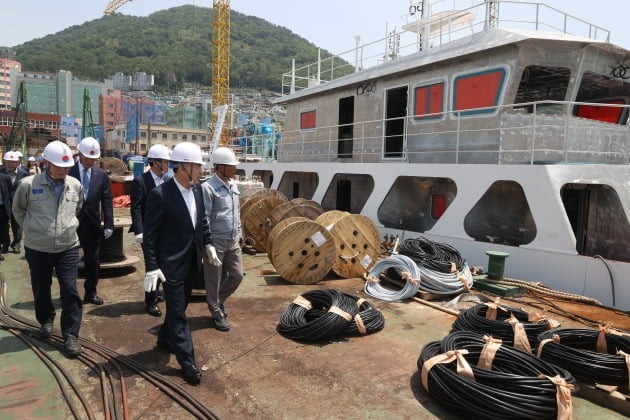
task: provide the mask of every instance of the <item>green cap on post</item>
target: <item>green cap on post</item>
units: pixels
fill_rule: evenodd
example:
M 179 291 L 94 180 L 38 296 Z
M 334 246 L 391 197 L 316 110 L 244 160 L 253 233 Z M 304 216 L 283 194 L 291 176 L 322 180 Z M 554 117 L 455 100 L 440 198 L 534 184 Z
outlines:
M 505 265 L 505 260 L 510 254 L 505 252 L 497 251 L 486 251 L 486 253 L 489 257 L 488 268 L 487 273 L 489 278 L 496 279 L 502 279 L 503 277 Z

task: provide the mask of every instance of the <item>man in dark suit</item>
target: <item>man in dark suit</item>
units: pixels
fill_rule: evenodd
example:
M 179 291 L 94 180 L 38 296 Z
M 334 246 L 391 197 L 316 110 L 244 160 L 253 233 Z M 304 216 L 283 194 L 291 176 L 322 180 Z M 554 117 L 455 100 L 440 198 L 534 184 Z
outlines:
M 84 302 L 101 305 L 105 302 L 97 293 L 97 286 L 99 278 L 100 266 L 99 252 L 102 237 L 107 239 L 112 235 L 114 226 L 113 221 L 113 208 L 109 177 L 106 172 L 94 165 L 100 157 L 100 146 L 97 140 L 91 137 L 86 137 L 79 144 L 79 162 L 71 168 L 69 174 L 77 179 L 83 184 L 84 200 L 83 206 L 78 216 L 79 226 L 77 232 L 84 256 L 85 288 Z M 104 228 L 101 234 L 101 208 L 103 213 Z
M 11 183 L 10 200 L 12 201 L 20 181 L 29 175 L 29 173 L 19 167 L 20 162 L 20 158 L 17 152 L 12 151 L 6 153 L 4 156 L 4 165 L 0 170 L 0 172 L 5 173 L 10 177 Z M 19 254 L 21 250 L 22 232 L 22 228 L 15 220 L 13 216 L 10 216 L 13 240 L 9 240 L 9 232 L 8 228 L 3 234 L 2 239 L 2 247 L 0 251 L 3 253 L 7 253 L 10 245 L 13 252 Z
M 12 205 L 12 196 L 11 192 L 12 188 L 11 180 L 8 174 L 0 172 L 0 238 L 4 241 L 8 239 L 9 221 L 12 217 L 12 213 L 11 209 Z M 0 253 L 0 261 L 5 259 Z M 9 242 L 5 242 L 1 244 L 3 247 Z
M 153 189 L 148 196 L 143 228 L 144 244 L 145 272 L 144 289 L 148 292 L 155 291 L 158 281 L 163 281 L 166 306 L 165 320 L 159 331 L 156 347 L 175 353 L 178 362 L 182 367 L 183 378 L 189 383 L 195 385 L 200 384 L 201 374 L 196 365 L 191 334 L 185 312 L 193 286 L 203 284 L 202 261 L 204 257 L 217 261 L 216 251 L 210 243 L 210 233 L 205 215 L 203 197 L 198 183 L 203 162 L 199 145 L 183 141 L 174 147 L 170 160 L 176 168 L 175 177 Z
M 159 144 L 151 146 L 147 155 L 150 167 L 150 170 L 135 178 L 132 185 L 130 213 L 131 211 L 132 224 L 129 231 L 134 233 L 137 242 L 143 247 L 143 224 L 146 208 L 146 201 L 149 193 L 152 189 L 170 179 L 167 174 L 170 157 L 170 152 L 166 146 Z M 159 300 L 159 284 L 155 291 L 149 292 L 145 292 L 145 301 L 147 313 L 157 317 L 162 315 L 161 311 L 157 304 Z

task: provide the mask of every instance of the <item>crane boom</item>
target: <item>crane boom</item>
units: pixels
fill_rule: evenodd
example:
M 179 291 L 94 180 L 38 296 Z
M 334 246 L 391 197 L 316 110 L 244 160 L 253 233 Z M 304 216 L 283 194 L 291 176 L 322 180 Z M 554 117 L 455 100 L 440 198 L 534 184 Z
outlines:
M 212 104 L 213 112 L 217 112 L 219 106 L 228 104 L 229 92 L 230 43 L 230 0 L 213 0 L 212 35 Z M 227 131 L 222 130 L 221 139 L 221 144 L 226 144 L 228 141 Z
M 105 15 L 110 15 L 116 12 L 117 9 L 123 5 L 132 0 L 111 0 L 105 9 L 103 13 Z

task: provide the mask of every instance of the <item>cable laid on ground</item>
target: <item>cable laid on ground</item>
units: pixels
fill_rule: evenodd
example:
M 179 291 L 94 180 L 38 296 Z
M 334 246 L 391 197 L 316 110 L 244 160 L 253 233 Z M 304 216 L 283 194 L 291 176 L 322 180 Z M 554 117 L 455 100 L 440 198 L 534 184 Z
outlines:
M 534 356 L 503 345 L 496 350 L 491 369 L 476 367 L 485 344 L 485 340 L 481 335 L 465 331 L 450 334 L 441 341 L 431 342 L 424 346 L 417 363 L 418 369 L 421 373 L 422 385 L 431 396 L 452 410 L 464 415 L 490 419 L 505 418 L 549 419 L 556 418 L 559 410 L 570 409 L 570 394 L 568 404 L 558 405 L 557 398 L 560 393 L 566 398 L 575 380 L 569 372 L 538 359 Z M 462 358 L 467 362 L 468 366 L 462 363 Z
M 329 289 L 327 290 L 315 290 L 307 292 L 297 297 L 282 314 L 276 329 L 282 335 L 293 340 L 308 342 L 330 338 L 340 334 L 349 335 L 365 335 L 382 329 L 384 325 L 384 319 L 381 313 L 366 301 L 355 296 Z
M 365 293 L 376 298 L 388 301 L 394 301 L 408 299 L 415 295 L 418 291 L 420 286 L 421 276 L 420 271 L 414 261 L 409 257 L 402 255 L 393 255 L 377 262 L 368 273 L 364 288 Z M 391 269 L 395 270 L 405 282 L 402 288 L 397 290 L 386 287 L 380 283 L 379 276 Z
M 480 333 L 490 334 L 497 338 L 501 338 L 506 345 L 514 346 L 515 331 L 512 325 L 508 322 L 512 314 L 520 322 L 523 328 L 530 346 L 533 349 L 537 343 L 538 335 L 550 329 L 550 325 L 548 321 L 544 319 L 534 322 L 528 322 L 529 314 L 521 309 L 503 305 L 499 305 L 497 311 L 496 319 L 487 319 L 486 315 L 489 308 L 486 304 L 478 304 L 471 308 L 461 311 L 452 326 L 453 331 L 463 330 L 474 331 Z
M 558 365 L 568 370 L 579 379 L 586 382 L 629 387 L 629 367 L 626 361 L 626 356 L 617 354 L 618 350 L 630 355 L 630 339 L 625 336 L 588 329 L 560 329 L 541 333 L 538 338 L 539 342 L 538 354 L 541 359 Z M 597 352 L 597 341 L 601 333 L 605 339 L 605 347 L 607 352 Z
M 419 265 L 433 271 L 449 274 L 455 271 L 462 271 L 467 264 L 465 260 L 457 249 L 447 244 L 432 241 L 424 237 L 405 239 L 398 249 L 398 253 L 409 257 Z

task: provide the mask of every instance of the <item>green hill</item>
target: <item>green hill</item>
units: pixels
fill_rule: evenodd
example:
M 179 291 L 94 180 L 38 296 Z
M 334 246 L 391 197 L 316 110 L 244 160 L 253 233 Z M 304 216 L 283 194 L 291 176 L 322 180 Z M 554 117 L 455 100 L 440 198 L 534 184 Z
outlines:
M 158 88 L 173 90 L 185 82 L 211 85 L 211 35 L 212 9 L 186 5 L 157 12 L 145 17 L 139 17 L 115 14 L 74 26 L 52 35 L 30 41 L 15 47 L 16 59 L 22 63 L 22 69 L 30 71 L 54 72 L 60 69 L 69 70 L 80 79 L 101 80 L 110 76 L 116 72 L 131 73 L 140 71 L 155 74 Z M 277 26 L 259 18 L 231 11 L 231 43 L 230 84 L 234 87 L 244 87 L 280 91 L 281 73 L 289 71 L 291 67 L 291 59 L 296 58 L 296 67 L 317 61 L 317 47 L 284 27 Z M 322 50 L 322 57 L 330 56 L 328 52 Z

